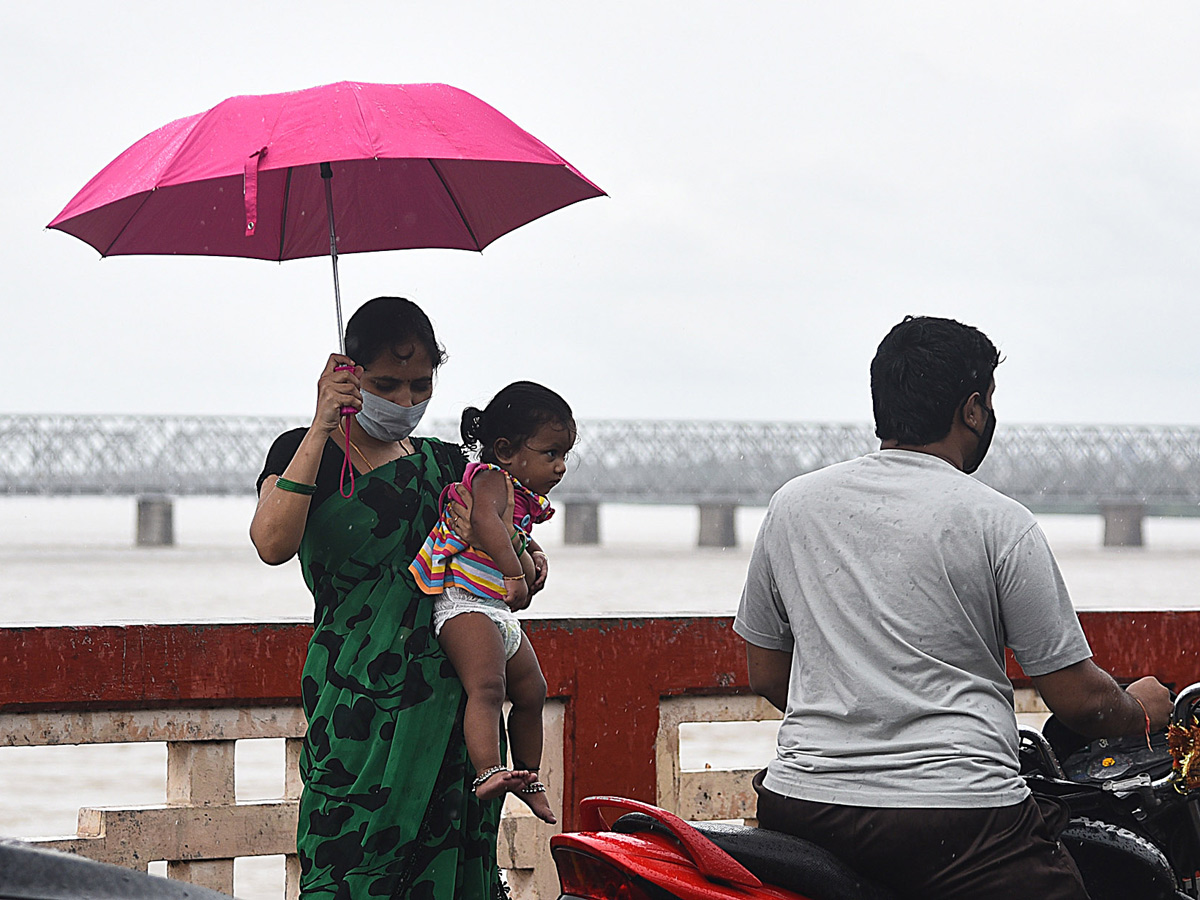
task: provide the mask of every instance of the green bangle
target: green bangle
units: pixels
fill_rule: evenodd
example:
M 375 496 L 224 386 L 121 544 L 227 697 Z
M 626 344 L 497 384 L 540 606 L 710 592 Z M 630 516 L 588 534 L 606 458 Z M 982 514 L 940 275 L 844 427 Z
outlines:
M 518 556 L 525 552 L 530 540 L 529 535 L 519 529 L 513 533 L 511 541 L 514 549 Z
M 305 484 L 289 480 L 280 476 L 275 483 L 276 487 L 286 491 L 304 495 L 313 495 L 316 491 L 316 484 Z

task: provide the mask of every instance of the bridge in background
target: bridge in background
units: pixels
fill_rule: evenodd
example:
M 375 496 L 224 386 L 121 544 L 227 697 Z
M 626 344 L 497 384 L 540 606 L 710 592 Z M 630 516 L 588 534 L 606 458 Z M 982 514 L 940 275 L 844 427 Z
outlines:
M 555 492 L 556 506 L 564 507 L 566 541 L 592 544 L 600 539 L 599 507 L 605 503 L 684 504 L 700 507 L 700 545 L 730 546 L 736 543 L 734 516 L 737 506 L 765 506 L 774 491 L 792 477 L 873 450 L 879 445 L 869 425 L 838 424 L 583 420 L 567 477 Z M 0 415 L 0 494 L 85 495 L 127 495 L 137 497 L 139 543 L 171 543 L 171 496 L 251 494 L 269 443 L 284 430 L 306 424 L 301 420 L 270 417 Z M 1003 425 L 979 474 L 980 479 L 1038 512 L 1100 514 L 1105 517 L 1105 545 L 1141 545 L 1144 516 L 1200 516 L 1200 426 Z M 423 431 L 454 440 L 458 431 L 455 423 L 434 421 Z

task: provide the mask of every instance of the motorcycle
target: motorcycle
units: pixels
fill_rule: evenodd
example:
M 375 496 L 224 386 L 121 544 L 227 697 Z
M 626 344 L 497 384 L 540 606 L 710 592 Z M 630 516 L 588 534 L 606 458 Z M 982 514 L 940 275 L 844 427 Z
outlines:
M 1066 803 L 1072 818 L 1060 838 L 1076 862 L 1092 900 L 1178 900 L 1200 897 L 1200 806 L 1200 683 L 1177 694 L 1169 727 L 1156 735 L 1086 741 L 1052 717 L 1041 730 L 1020 728 L 1020 772 L 1035 795 L 1055 797 Z M 710 822 L 687 822 L 665 810 L 629 798 L 587 797 L 581 804 L 580 831 L 555 835 L 550 841 L 564 900 L 895 900 L 895 894 L 819 846 L 793 836 L 751 827 Z

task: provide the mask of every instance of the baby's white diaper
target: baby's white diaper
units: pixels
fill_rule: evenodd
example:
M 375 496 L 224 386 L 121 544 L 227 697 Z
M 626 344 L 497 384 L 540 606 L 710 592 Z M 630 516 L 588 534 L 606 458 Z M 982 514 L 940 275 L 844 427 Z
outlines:
M 519 620 L 508 606 L 502 601 L 478 597 L 467 590 L 456 585 L 446 585 L 442 594 L 435 596 L 433 614 L 434 635 L 439 635 L 446 621 L 460 614 L 471 612 L 478 612 L 484 614 L 496 624 L 502 638 L 506 660 L 511 659 L 520 647 L 522 636 Z

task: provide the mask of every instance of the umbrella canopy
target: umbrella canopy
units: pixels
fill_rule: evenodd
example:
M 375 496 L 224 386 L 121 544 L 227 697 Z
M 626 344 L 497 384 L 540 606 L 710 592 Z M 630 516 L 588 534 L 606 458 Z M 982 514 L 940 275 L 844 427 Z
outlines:
M 203 113 L 172 122 L 138 141 L 95 176 L 48 226 L 76 236 L 106 256 L 129 254 L 192 254 L 283 260 L 330 254 L 330 222 L 337 220 L 336 253 L 432 247 L 479 250 L 507 232 L 561 207 L 605 193 L 539 140 L 469 93 L 441 84 L 384 85 L 344 82 L 294 92 L 231 98 Z

